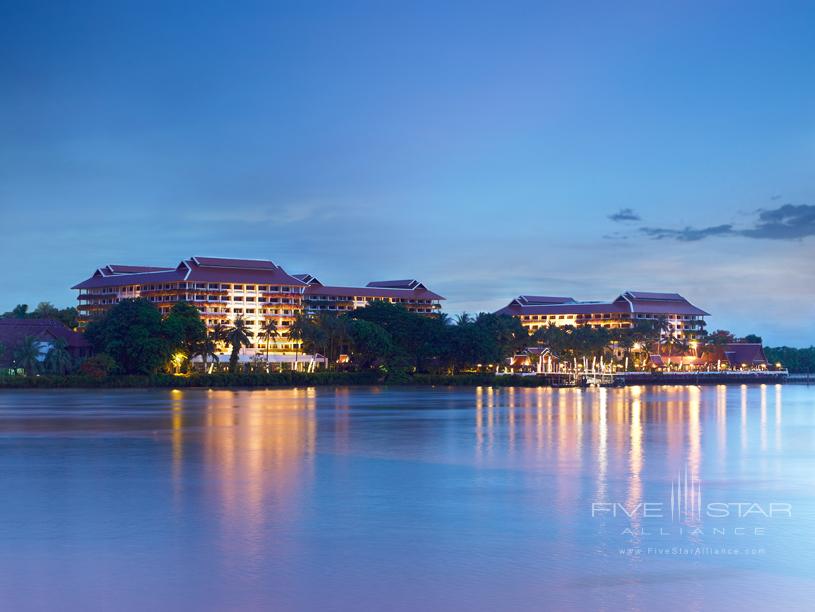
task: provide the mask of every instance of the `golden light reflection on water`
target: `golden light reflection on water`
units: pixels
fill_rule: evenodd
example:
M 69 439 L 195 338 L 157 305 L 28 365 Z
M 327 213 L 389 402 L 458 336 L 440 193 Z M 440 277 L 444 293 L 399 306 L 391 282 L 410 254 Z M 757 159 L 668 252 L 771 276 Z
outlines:
M 297 513 L 290 511 L 296 507 L 298 490 L 310 481 L 311 460 L 316 448 L 316 391 L 312 388 L 300 389 L 236 391 L 228 390 L 209 390 L 206 395 L 201 434 L 203 471 L 207 481 L 214 487 L 212 503 L 216 504 L 223 531 L 224 552 L 234 551 L 236 559 L 259 558 L 262 552 L 262 532 L 269 515 L 282 520 Z

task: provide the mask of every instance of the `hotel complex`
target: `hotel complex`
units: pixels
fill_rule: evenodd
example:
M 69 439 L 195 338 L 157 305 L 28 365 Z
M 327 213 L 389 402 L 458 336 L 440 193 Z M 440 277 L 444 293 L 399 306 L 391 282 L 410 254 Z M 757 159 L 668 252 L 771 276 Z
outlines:
M 531 333 L 549 325 L 563 326 L 567 325 L 617 329 L 629 328 L 638 322 L 664 318 L 670 326 L 670 334 L 679 339 L 692 340 L 701 330 L 704 324 L 704 317 L 710 314 L 695 306 L 679 294 L 627 291 L 610 302 L 590 301 L 577 301 L 570 297 L 537 296 L 521 295 L 496 313 L 518 317 L 523 325 Z
M 288 329 L 300 313 L 341 312 L 363 307 L 373 301 L 383 301 L 402 305 L 413 312 L 429 315 L 439 313 L 441 296 L 430 291 L 416 280 L 381 281 L 368 283 L 366 287 L 324 286 L 311 275 L 290 275 L 272 261 L 202 257 L 193 257 L 182 261 L 174 268 L 116 265 L 107 265 L 96 270 L 91 277 L 72 288 L 78 290 L 80 321 L 84 325 L 94 317 L 108 310 L 121 300 L 131 298 L 145 298 L 156 304 L 162 314 L 167 314 L 175 303 L 184 301 L 196 306 L 209 330 L 220 324 L 228 326 L 240 315 L 246 321 L 253 336 L 249 354 L 266 351 L 284 353 L 299 350 L 299 343 L 289 338 Z M 270 319 L 275 321 L 279 337 L 270 340 L 268 347 L 262 338 L 261 327 Z
M 167 315 L 175 303 L 186 302 L 196 307 L 208 329 L 229 328 L 239 316 L 247 323 L 251 344 L 243 353 L 242 361 L 267 352 L 277 363 L 292 362 L 297 368 L 301 342 L 290 337 L 289 330 L 298 315 L 342 314 L 378 302 L 397 304 L 411 312 L 425 316 L 438 316 L 444 298 L 416 280 L 373 281 L 362 287 L 326 285 L 310 274 L 290 274 L 272 261 L 205 257 L 191 257 L 172 267 L 107 265 L 97 269 L 89 278 L 72 288 L 78 290 L 80 322 L 83 326 L 124 299 L 144 298 L 155 304 L 162 314 Z M 676 293 L 625 291 L 612 301 L 578 301 L 570 297 L 520 295 L 495 314 L 517 317 L 530 334 L 550 325 L 618 329 L 632 328 L 639 322 L 665 320 L 664 336 L 692 342 L 703 329 L 707 313 Z M 680 355 L 652 353 L 649 357 L 653 369 L 705 369 L 727 367 L 734 369 L 766 369 L 767 361 L 760 344 L 732 343 L 710 348 L 703 354 L 697 354 L 696 348 Z M 532 353 L 549 350 L 538 346 L 532 346 L 509 360 L 512 367 L 529 368 Z M 265 341 L 263 327 L 274 320 L 277 336 Z M 312 355 L 312 361 L 325 363 L 324 356 Z M 219 347 L 219 352 L 228 353 L 228 347 Z

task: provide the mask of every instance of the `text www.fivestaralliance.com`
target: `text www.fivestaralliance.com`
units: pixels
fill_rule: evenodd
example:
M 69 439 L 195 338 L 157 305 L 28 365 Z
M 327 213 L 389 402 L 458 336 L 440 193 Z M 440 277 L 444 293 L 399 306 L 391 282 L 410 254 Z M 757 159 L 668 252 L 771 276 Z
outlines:
M 622 556 L 757 556 L 766 554 L 766 549 L 762 548 L 736 547 L 687 547 L 677 546 L 675 547 L 655 547 L 633 548 L 622 548 L 618 549 L 618 554 Z

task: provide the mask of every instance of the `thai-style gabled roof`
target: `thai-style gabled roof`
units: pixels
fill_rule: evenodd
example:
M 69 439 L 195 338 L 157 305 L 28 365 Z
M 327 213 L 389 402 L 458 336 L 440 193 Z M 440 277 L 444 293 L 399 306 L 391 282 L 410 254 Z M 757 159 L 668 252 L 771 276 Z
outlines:
M 350 297 L 379 298 L 422 299 L 431 300 L 444 300 L 445 298 L 427 289 L 422 285 L 412 289 L 402 288 L 395 288 L 373 287 L 369 285 L 366 287 L 356 287 L 312 285 L 308 286 L 305 291 L 305 296 L 327 296 Z
M 722 346 L 722 351 L 725 357 L 731 366 L 736 367 L 743 365 L 753 366 L 756 365 L 766 365 L 768 362 L 761 343 L 730 343 Z
M 190 268 L 185 279 L 189 281 L 270 284 L 297 286 L 304 286 L 304 282 L 288 274 L 279 266 L 268 260 L 248 260 L 205 257 L 194 257 L 184 262 Z
M 614 301 L 625 301 L 631 304 L 631 313 L 656 314 L 671 314 L 686 315 L 709 316 L 707 312 L 695 306 L 678 293 L 662 293 L 631 291 L 626 291 Z
M 542 296 L 522 295 L 515 299 L 521 306 L 554 304 L 575 303 L 574 299 L 570 297 L 548 296 Z
M 103 276 L 109 276 L 114 275 L 165 271 L 173 270 L 173 268 L 149 266 L 140 266 L 113 264 L 109 264 L 97 270 L 98 275 Z
M 584 314 L 639 313 L 654 315 L 687 315 L 706 316 L 710 314 L 695 306 L 678 293 L 663 293 L 626 291 L 614 300 L 609 302 L 576 301 L 571 298 L 523 295 L 514 299 L 505 307 L 495 313 L 513 316 L 522 315 Z
M 402 280 L 396 280 L 374 281 L 368 283 L 366 287 L 398 289 L 418 289 L 416 288 L 426 289 L 425 285 L 414 279 L 404 279 Z
M 141 269 L 149 267 L 131 266 L 122 266 L 118 267 L 135 270 L 131 272 L 121 271 L 107 275 L 100 273 L 101 268 L 90 278 L 72 287 L 74 289 L 85 289 L 186 281 L 199 282 L 222 282 L 301 286 L 306 284 L 302 281 L 289 275 L 279 266 L 268 260 L 256 260 L 201 257 L 194 257 L 182 261 L 174 268 Z
M 322 284 L 317 278 L 310 274 L 293 274 L 293 276 L 307 285 L 313 285 L 322 286 Z
M 26 337 L 30 336 L 42 341 L 51 341 L 57 339 L 64 339 L 68 348 L 89 348 L 90 344 L 81 333 L 75 332 L 59 321 L 51 319 L 38 319 L 0 318 L 0 341 L 6 348 L 6 352 L 11 354 L 14 348 Z

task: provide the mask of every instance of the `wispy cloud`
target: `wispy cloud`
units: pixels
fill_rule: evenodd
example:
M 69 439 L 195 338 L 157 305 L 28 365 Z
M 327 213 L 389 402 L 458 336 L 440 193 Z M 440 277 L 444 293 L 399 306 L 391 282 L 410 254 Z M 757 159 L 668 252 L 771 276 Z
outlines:
M 700 228 L 685 227 L 681 229 L 659 228 L 643 227 L 638 230 L 651 238 L 659 240 L 664 239 L 673 239 L 687 242 L 698 241 L 712 236 L 729 235 L 734 233 L 732 224 L 723 224 L 723 225 Z
M 775 239 L 798 239 L 815 235 L 815 205 L 798 205 L 786 204 L 778 208 L 770 210 L 760 210 L 758 221 L 753 228 L 741 231 L 741 235 L 754 238 Z
M 608 218 L 615 222 L 629 222 L 640 221 L 641 217 L 634 210 L 630 208 L 621 208 L 618 212 L 611 214 Z
M 785 204 L 775 209 L 759 209 L 757 218 L 749 228 L 739 228 L 732 224 L 724 224 L 699 228 L 688 226 L 678 229 L 674 228 L 642 227 L 638 231 L 653 239 L 673 239 L 679 241 L 690 242 L 718 236 L 738 236 L 757 239 L 780 240 L 798 240 L 815 235 L 815 205 L 801 205 Z

